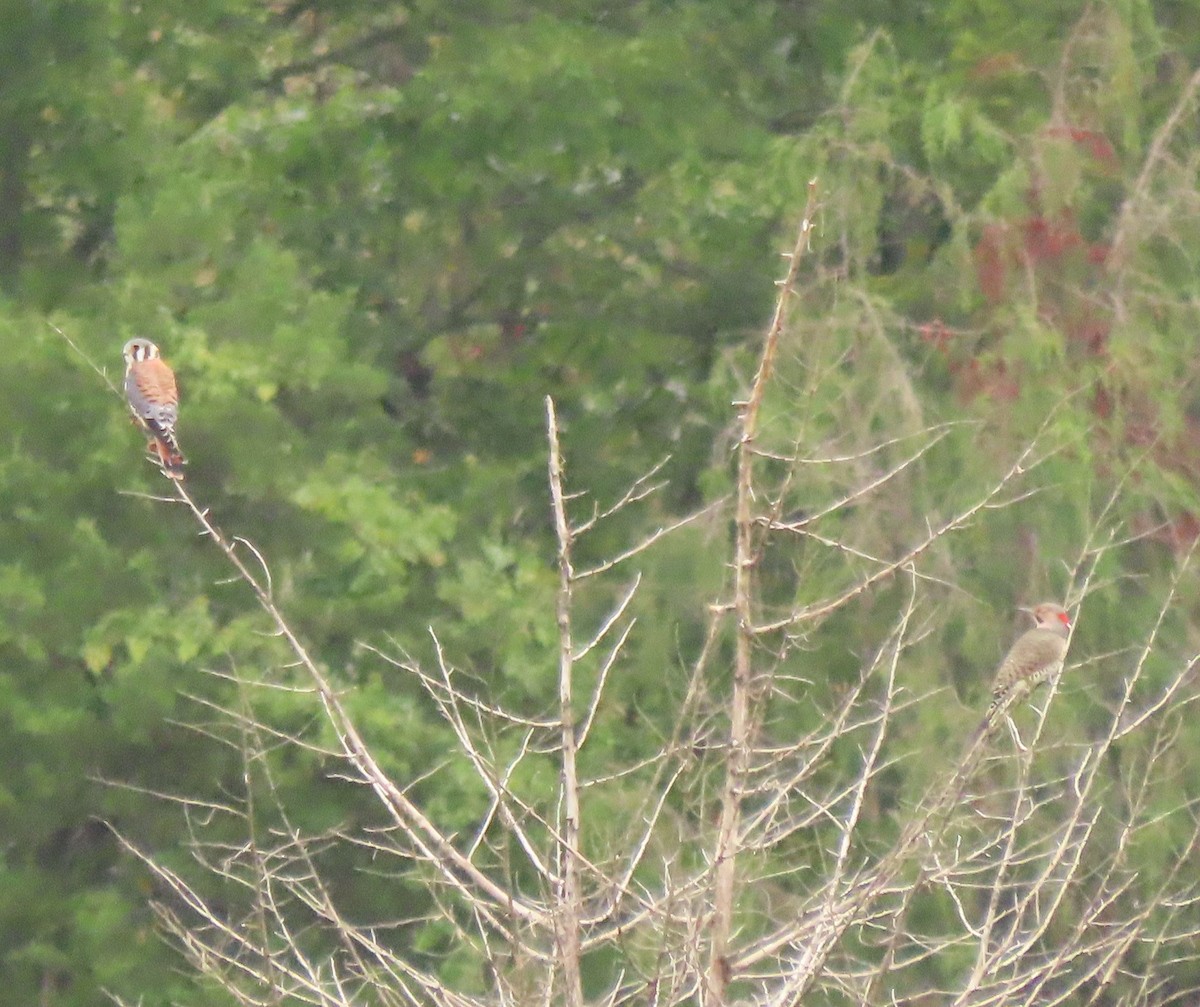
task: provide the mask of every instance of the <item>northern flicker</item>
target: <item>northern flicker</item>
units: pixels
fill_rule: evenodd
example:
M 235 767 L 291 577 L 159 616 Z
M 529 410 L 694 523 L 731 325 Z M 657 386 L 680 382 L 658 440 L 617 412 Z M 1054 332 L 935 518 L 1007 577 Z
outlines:
M 1036 625 L 1016 640 L 996 671 L 992 689 L 993 698 L 984 719 L 984 729 L 994 726 L 1000 716 L 1029 695 L 1037 686 L 1058 674 L 1064 663 L 1070 631 L 1070 616 L 1063 607 L 1055 603 L 1041 603 L 1029 611 Z

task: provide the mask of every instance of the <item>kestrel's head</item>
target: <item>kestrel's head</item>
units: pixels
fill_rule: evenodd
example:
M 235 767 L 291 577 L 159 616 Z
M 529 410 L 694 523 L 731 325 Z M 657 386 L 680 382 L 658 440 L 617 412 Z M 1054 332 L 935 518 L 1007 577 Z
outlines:
M 150 359 L 159 358 L 159 351 L 157 346 L 149 340 L 141 337 L 135 337 L 127 342 L 123 349 L 123 355 L 127 366 Z
M 1069 635 L 1071 623 L 1069 613 L 1059 604 L 1051 602 L 1045 602 L 1027 610 L 1032 616 L 1035 622 L 1036 628 L 1054 632 L 1064 637 Z

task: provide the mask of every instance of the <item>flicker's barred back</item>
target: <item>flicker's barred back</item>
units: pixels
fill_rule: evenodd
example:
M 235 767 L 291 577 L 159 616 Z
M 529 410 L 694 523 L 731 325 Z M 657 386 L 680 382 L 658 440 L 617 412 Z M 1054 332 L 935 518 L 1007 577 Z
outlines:
M 1030 610 L 1036 625 L 1017 639 L 998 668 L 993 683 L 993 698 L 985 718 L 985 724 L 994 724 L 999 716 L 1031 693 L 1037 685 L 1054 677 L 1062 668 L 1066 654 L 1070 629 L 1070 618 L 1065 609 L 1056 603 L 1043 603 Z

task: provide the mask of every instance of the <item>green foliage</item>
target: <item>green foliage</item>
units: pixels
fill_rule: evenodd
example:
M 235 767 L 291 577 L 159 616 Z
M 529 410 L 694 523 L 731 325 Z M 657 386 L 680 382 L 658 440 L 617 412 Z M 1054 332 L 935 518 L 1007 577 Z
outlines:
M 822 200 L 801 309 L 789 321 L 762 417 L 763 479 L 780 481 L 783 516 L 820 514 L 816 532 L 773 540 L 759 573 L 767 618 L 836 593 L 989 489 L 1036 435 L 1041 461 L 998 508 L 985 510 L 916 559 L 936 608 L 908 686 L 949 693 L 903 720 L 907 741 L 951 737 L 1011 632 L 1011 605 L 1065 590 L 1065 568 L 1099 520 L 1132 540 L 1100 574 L 1077 639 L 1084 653 L 1121 653 L 1145 632 L 1200 514 L 1195 345 L 1199 233 L 1190 132 L 1161 133 L 1200 50 L 1194 12 L 1185 4 L 878 3 L 462 4 L 270 4 L 233 0 L 134 6 L 61 0 L 6 9 L 0 143 L 0 337 L 8 351 L 0 382 L 0 720 L 0 975 L 0 1004 L 99 1005 L 107 988 L 133 1002 L 224 1003 L 220 995 L 181 979 L 153 933 L 143 872 L 118 848 L 106 822 L 190 872 L 179 812 L 150 793 L 286 804 L 306 830 L 377 821 L 367 795 L 337 779 L 316 749 L 273 755 L 270 779 L 243 772 L 242 737 L 219 712 L 245 709 L 313 744 L 334 745 L 305 691 L 243 689 L 236 678 L 297 686 L 272 630 L 181 510 L 143 496 L 163 492 L 117 397 L 45 320 L 44 311 L 116 383 L 124 339 L 150 335 L 180 375 L 189 485 L 220 526 L 262 550 L 277 598 L 333 679 L 388 773 L 403 783 L 438 769 L 416 792 L 447 830 L 471 829 L 488 799 L 414 677 L 358 645 L 436 665 L 432 636 L 469 688 L 535 718 L 554 708 L 558 654 L 542 399 L 558 403 L 577 521 L 607 507 L 666 454 L 663 492 L 601 524 L 577 549 L 582 568 L 730 491 L 730 402 L 743 396 L 808 181 L 818 176 Z M 715 516 L 676 533 L 639 557 L 638 631 L 614 671 L 582 762 L 589 772 L 649 753 L 670 732 L 714 603 L 726 601 L 728 527 Z M 768 737 L 818 727 L 892 623 L 903 593 L 889 581 L 800 640 L 796 682 L 769 706 Z M 360 918 L 415 918 L 430 909 L 412 877 L 381 886 L 357 853 L 337 851 L 327 869 Z M 466 989 L 480 964 L 441 922 L 403 937 Z M 1068 729 L 1086 730 L 1119 689 L 1119 664 L 1066 689 Z M 1191 612 L 1168 621 L 1147 681 L 1164 676 L 1195 631 Z M 913 454 L 938 423 L 958 424 L 883 491 L 831 507 Z M 1171 832 L 1140 835 L 1130 851 L 1149 879 L 1168 870 Z M 729 675 L 729 637 L 718 633 L 705 699 L 717 721 Z M 597 625 L 626 583 L 615 579 L 579 600 L 581 622 Z M 554 767 L 532 758 L 513 785 L 548 794 Z M 605 798 L 587 809 L 607 826 L 638 812 L 633 800 Z M 1176 781 L 1151 795 L 1166 810 L 1190 796 L 1183 754 Z M 927 769 L 903 763 L 887 784 L 897 796 Z M 819 866 L 820 838 L 803 836 L 790 852 Z M 954 911 L 931 896 L 918 914 L 936 922 Z M 831 773 L 858 758 L 849 747 L 831 753 Z M 582 696 L 599 674 L 596 660 L 580 669 Z M 680 830 L 706 828 L 675 807 Z

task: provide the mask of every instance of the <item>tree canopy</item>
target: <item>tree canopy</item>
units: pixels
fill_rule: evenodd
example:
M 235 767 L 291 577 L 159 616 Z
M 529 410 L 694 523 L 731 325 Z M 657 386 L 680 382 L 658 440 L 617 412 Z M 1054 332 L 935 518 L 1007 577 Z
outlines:
M 755 997 L 783 974 L 777 916 L 800 905 L 813 881 L 918 852 L 906 831 L 985 707 L 990 673 L 1017 631 L 1016 606 L 1065 599 L 1076 616 L 1069 667 L 1045 712 L 1045 762 L 986 761 L 980 772 L 1002 790 L 1020 770 L 1083 787 L 1078 821 L 1029 783 L 1046 836 L 1059 815 L 1125 859 L 1100 876 L 1148 935 L 1071 1003 L 1184 1003 L 1197 984 L 1198 958 L 1171 943 L 1191 918 L 1175 883 L 1197 868 L 1192 803 L 1200 736 L 1186 717 L 1200 632 L 1193 554 L 1200 532 L 1200 198 L 1197 193 L 1200 14 L 1191 3 L 1020 0 L 592 3 L 509 0 L 430 3 L 45 0 L 5 6 L 0 53 L 0 328 L 9 356 L 1 371 L 0 678 L 0 1005 L 231 1004 L 235 996 L 159 936 L 186 913 L 174 875 L 231 919 L 253 900 L 196 849 L 236 851 L 302 834 L 342 914 L 381 933 L 389 952 L 468 997 L 492 995 L 495 965 L 440 900 L 425 863 L 381 869 L 370 838 L 394 826 L 341 748 L 351 722 L 386 776 L 454 843 L 478 842 L 523 896 L 546 887 L 527 848 L 563 842 L 562 736 L 539 748 L 546 724 L 579 727 L 584 828 L 568 847 L 598 865 L 629 840 L 622 827 L 651 816 L 646 849 L 691 878 L 708 853 L 762 825 L 762 848 L 727 861 L 742 883 L 722 925 L 721 871 L 696 918 L 718 935 L 696 974 L 727 968 L 729 997 Z M 120 346 L 134 334 L 153 339 L 178 374 L 190 510 L 146 461 L 120 395 Z M 645 1003 L 725 994 L 677 985 L 677 999 L 647 1000 L 656 951 L 638 938 L 578 948 L 587 1002 L 635 985 Z M 908 882 L 912 932 L 943 935 L 972 910 L 901 857 L 871 897 Z M 769 820 L 789 773 L 769 756 L 801 737 L 811 740 L 827 818 Z M 849 959 L 891 968 L 885 924 L 871 917 L 815 1003 L 886 1002 L 887 989 L 851 990 Z M 895 997 L 959 990 L 972 961 L 952 950 L 905 958 Z M 206 515 L 270 597 L 236 576 L 197 516 Z M 336 933 L 315 927 L 294 938 L 317 961 L 335 953 Z M 627 634 L 611 659 L 579 649 L 604 628 Z M 510 791 L 535 815 L 497 840 Z M 1031 928 L 1049 949 L 1071 940 L 1062 918 Z M 830 826 L 853 793 L 855 845 Z M 283 615 L 312 663 L 301 662 L 262 601 Z M 1084 839 L 1053 864 L 1092 864 Z M 479 770 L 487 758 L 513 770 L 502 786 Z M 650 891 L 649 856 L 627 880 Z

